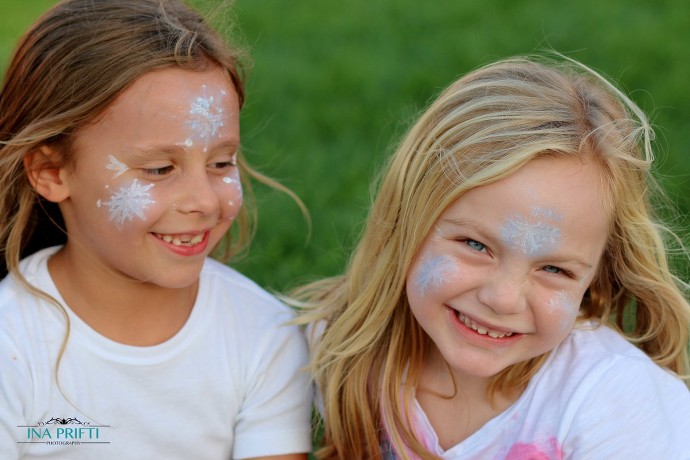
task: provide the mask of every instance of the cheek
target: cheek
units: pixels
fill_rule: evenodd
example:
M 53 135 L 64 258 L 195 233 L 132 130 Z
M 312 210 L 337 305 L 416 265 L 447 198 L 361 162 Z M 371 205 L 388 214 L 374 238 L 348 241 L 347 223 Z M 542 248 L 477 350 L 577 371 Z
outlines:
M 221 219 L 226 220 L 232 220 L 238 215 L 242 205 L 243 199 L 243 192 L 238 168 L 234 168 L 232 172 L 223 177 L 221 181 L 218 185 L 218 190 L 221 208 Z
M 454 281 L 462 277 L 458 266 L 456 262 L 451 256 L 445 255 L 432 256 L 428 254 L 422 254 L 419 262 L 410 273 L 408 280 L 408 289 L 411 295 L 420 299 L 427 295 L 436 293 Z
M 108 220 L 114 224 L 118 230 L 122 230 L 126 225 L 138 221 L 144 221 L 148 220 L 148 214 L 156 202 L 153 195 L 154 184 L 149 184 L 141 182 L 136 180 L 113 186 L 106 186 L 106 191 L 107 199 L 98 199 L 95 206 L 107 210 Z
M 544 313 L 554 331 L 562 332 L 567 331 L 572 327 L 579 311 L 579 304 L 573 295 L 565 291 L 557 291 L 544 299 L 543 303 Z

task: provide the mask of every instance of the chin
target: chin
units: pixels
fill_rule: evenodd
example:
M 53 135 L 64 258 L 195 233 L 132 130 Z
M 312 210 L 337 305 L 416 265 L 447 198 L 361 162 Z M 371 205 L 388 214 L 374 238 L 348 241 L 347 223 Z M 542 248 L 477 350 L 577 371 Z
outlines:
M 155 276 L 146 281 L 146 283 L 162 288 L 169 289 L 185 289 L 194 286 L 199 280 L 201 270 L 201 266 L 196 270 L 182 270 L 178 268 L 171 268 L 169 272 L 165 273 L 161 276 Z

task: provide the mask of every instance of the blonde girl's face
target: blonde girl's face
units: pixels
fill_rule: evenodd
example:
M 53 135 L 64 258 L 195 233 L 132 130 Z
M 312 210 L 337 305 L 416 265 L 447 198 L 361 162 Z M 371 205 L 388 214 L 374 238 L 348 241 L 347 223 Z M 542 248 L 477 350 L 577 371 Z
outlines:
M 458 199 L 442 213 L 424 242 L 408 273 L 406 291 L 412 312 L 435 345 L 432 358 L 444 358 L 458 378 L 488 379 L 509 366 L 543 354 L 557 347 L 572 329 L 584 294 L 597 270 L 609 232 L 609 220 L 599 167 L 571 157 L 549 158 L 534 159 L 511 175 L 491 184 L 472 189 Z
M 230 81 L 220 69 L 214 67 L 202 72 L 171 68 L 151 72 L 139 78 L 115 100 L 101 116 L 77 133 L 75 143 L 76 166 L 61 171 L 69 188 L 69 198 L 60 203 L 68 231 L 68 246 L 72 254 L 120 276 L 171 288 L 188 287 L 197 280 L 205 258 L 224 235 L 239 212 L 242 204 L 242 191 L 236 157 L 240 142 L 238 97 Z

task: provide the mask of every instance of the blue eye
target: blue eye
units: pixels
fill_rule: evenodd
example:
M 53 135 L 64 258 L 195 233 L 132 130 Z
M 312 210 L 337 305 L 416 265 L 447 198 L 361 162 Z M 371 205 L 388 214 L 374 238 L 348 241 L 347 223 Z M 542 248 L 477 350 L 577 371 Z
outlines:
M 485 251 L 486 247 L 484 244 L 477 241 L 470 239 L 468 239 L 464 242 L 471 248 L 479 252 L 481 252 Z
M 547 265 L 542 268 L 545 272 L 557 274 L 559 273 L 563 273 L 563 270 L 558 267 L 551 265 Z

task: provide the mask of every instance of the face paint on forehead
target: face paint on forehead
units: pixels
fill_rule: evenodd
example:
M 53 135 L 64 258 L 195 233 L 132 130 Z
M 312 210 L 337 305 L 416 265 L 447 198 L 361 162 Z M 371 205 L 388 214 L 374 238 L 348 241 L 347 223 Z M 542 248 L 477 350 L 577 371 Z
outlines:
M 114 178 L 118 177 L 126 172 L 129 168 L 123 163 L 119 161 L 116 157 L 111 154 L 108 157 L 110 162 L 106 165 L 106 169 L 114 171 L 113 179 Z
M 557 222 L 561 221 L 561 217 L 555 210 L 547 208 L 540 204 L 530 206 L 531 216 L 540 216 Z
M 128 184 L 123 186 L 111 195 L 110 200 L 104 202 L 100 200 L 97 201 L 97 207 L 107 206 L 109 209 L 109 219 L 114 222 L 118 229 L 121 229 L 125 221 L 132 221 L 135 216 L 142 220 L 146 220 L 145 210 L 155 202 L 151 197 L 150 189 L 154 187 L 154 184 L 142 185 L 136 179 Z
M 516 249 L 526 255 L 536 255 L 544 253 L 553 248 L 560 242 L 561 237 L 560 228 L 555 224 L 560 220 L 560 216 L 553 210 L 536 205 L 531 207 L 531 216 L 527 217 L 520 214 L 516 214 L 507 220 L 501 230 L 501 235 L 505 244 L 514 249 Z
M 202 95 L 195 97 L 192 102 L 189 111 L 189 119 L 187 124 L 191 131 L 191 137 L 186 139 L 185 145 L 189 147 L 193 144 L 192 137 L 204 142 L 205 150 L 206 150 L 209 142 L 212 138 L 217 136 L 221 127 L 223 127 L 228 117 L 222 105 L 222 99 L 227 93 L 223 89 L 217 95 L 209 95 L 206 85 L 202 85 L 201 88 Z
M 458 268 L 453 258 L 447 254 L 424 259 L 418 268 L 416 277 L 414 282 L 417 289 L 419 289 L 421 295 L 423 295 L 430 289 L 437 288 L 450 281 L 454 275 L 458 272 Z

